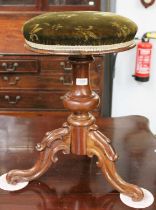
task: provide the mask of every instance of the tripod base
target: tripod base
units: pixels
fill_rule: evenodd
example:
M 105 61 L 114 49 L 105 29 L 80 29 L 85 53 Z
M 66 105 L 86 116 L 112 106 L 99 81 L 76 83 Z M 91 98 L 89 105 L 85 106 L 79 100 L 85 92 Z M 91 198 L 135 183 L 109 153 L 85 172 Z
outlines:
M 36 148 L 40 154 L 39 158 L 33 167 L 27 170 L 13 170 L 8 173 L 6 178 L 7 178 L 8 183 L 13 184 L 17 184 L 15 183 L 30 181 L 38 178 L 46 172 L 50 166 L 58 160 L 57 156 L 57 152 L 61 151 L 65 154 L 71 153 L 72 133 L 73 127 L 65 123 L 62 128 L 57 129 L 47 133 L 40 144 L 38 144 Z M 115 161 L 117 158 L 116 154 L 110 143 L 110 140 L 100 132 L 95 124 L 93 124 L 87 128 L 86 135 L 86 155 L 90 157 L 94 156 L 94 155 L 98 157 L 98 161 L 97 164 L 101 169 L 103 173 L 108 181 L 115 189 L 124 194 L 130 197 L 135 201 L 139 201 L 143 199 L 144 195 L 142 190 L 138 187 L 134 185 L 128 183 L 123 180 L 118 174 L 115 167 Z
M 92 56 L 72 56 L 68 58 L 72 65 L 73 69 L 73 85 L 71 91 L 67 92 L 64 98 L 63 102 L 64 106 L 73 113 L 68 117 L 67 122 L 63 124 L 62 128 L 51 131 L 46 134 L 41 143 L 37 144 L 36 148 L 39 153 L 39 157 L 37 161 L 33 167 L 27 170 L 13 170 L 8 173 L 6 177 L 8 183 L 13 184 L 29 181 L 36 179 L 43 175 L 49 168 L 53 164 L 58 160 L 57 155 L 58 152 L 61 151 L 65 154 L 71 153 L 77 155 L 86 155 L 90 157 L 97 156 L 98 160 L 97 164 L 101 169 L 108 182 L 118 191 L 123 194 L 128 196 L 135 202 L 141 201 L 144 197 L 142 189 L 135 185 L 125 182 L 118 174 L 115 166 L 115 162 L 117 159 L 117 155 L 113 148 L 109 139 L 103 134 L 99 131 L 97 125 L 95 124 L 95 120 L 94 116 L 90 114 L 90 111 L 94 110 L 98 107 L 100 100 L 98 96 L 95 92 L 91 90 L 90 84 L 89 73 L 89 67 L 90 63 L 94 60 Z M 85 80 L 85 84 L 81 82 Z

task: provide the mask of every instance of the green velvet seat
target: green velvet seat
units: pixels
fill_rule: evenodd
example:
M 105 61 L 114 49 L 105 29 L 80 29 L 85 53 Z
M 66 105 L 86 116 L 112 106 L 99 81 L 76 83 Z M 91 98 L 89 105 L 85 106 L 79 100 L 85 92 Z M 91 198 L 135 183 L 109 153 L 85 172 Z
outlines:
M 103 12 L 81 11 L 71 11 L 69 12 L 51 12 L 40 15 L 35 17 L 31 19 L 25 23 L 23 28 L 23 32 L 27 45 L 35 49 L 46 50 L 53 54 L 99 54 L 116 51 L 117 50 L 123 50 L 129 47 L 134 46 L 134 37 L 137 31 L 137 27 L 135 23 L 127 18 L 121 16 L 113 13 Z

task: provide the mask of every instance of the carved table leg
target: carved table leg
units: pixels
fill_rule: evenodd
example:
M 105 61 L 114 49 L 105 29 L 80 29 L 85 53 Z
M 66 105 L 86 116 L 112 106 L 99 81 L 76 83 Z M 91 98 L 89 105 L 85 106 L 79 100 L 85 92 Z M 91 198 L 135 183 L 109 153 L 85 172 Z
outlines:
M 24 181 L 30 181 L 39 177 L 46 172 L 51 165 L 51 164 L 56 162 L 57 160 L 56 153 L 59 151 L 63 151 L 64 154 L 69 154 L 70 152 L 70 134 L 69 127 L 65 124 L 66 125 L 62 128 L 57 129 L 47 133 L 46 134 L 41 143 L 37 144 L 36 148 L 40 153 L 40 155 L 37 161 L 33 167 L 27 170 L 13 170 L 9 172 L 8 173 L 6 178 L 7 178 L 8 183 L 13 184 Z
M 130 197 L 135 201 L 139 201 L 143 199 L 144 195 L 142 191 L 138 186 L 125 182 L 117 173 L 114 161 L 118 158 L 115 152 L 110 144 L 110 140 L 97 130 L 97 128 L 94 124 L 90 129 L 88 136 L 87 145 L 87 154 L 90 158 L 94 155 L 98 157 L 98 162 L 97 164 L 100 168 L 110 184 L 112 184 L 115 189 L 120 192 Z

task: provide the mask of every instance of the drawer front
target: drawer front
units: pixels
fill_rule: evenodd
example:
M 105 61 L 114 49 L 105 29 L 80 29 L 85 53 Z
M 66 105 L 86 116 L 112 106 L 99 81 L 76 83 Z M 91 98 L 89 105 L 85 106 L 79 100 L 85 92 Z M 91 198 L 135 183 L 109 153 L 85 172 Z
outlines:
M 47 56 L 49 57 L 42 57 L 40 58 L 41 64 L 41 68 L 44 72 L 48 71 L 49 73 L 49 71 L 55 73 L 53 72 L 58 73 L 70 73 L 72 71 L 71 64 L 63 57 L 57 57 L 49 56 L 51 57 Z
M 46 57 L 46 59 L 41 58 L 41 70 L 43 74 L 56 74 L 56 75 L 61 73 L 62 75 L 60 78 L 60 79 L 65 88 L 72 84 L 72 70 L 71 65 L 68 60 L 63 58 L 59 58 L 51 57 L 52 58 Z M 92 64 L 91 62 L 90 70 L 91 68 L 90 75 L 91 81 L 91 85 L 93 89 L 100 89 L 102 85 L 104 72 L 104 61 L 103 57 L 96 57 L 94 62 Z M 60 80 L 59 83 L 60 85 Z
M 30 73 L 35 73 L 39 72 L 39 61 L 37 60 L 19 60 L 14 59 L 8 60 L 10 59 L 4 60 L 1 59 L 0 62 L 0 73 L 27 73 L 32 72 Z
M 0 109 L 11 111 L 12 110 L 65 110 L 64 106 L 63 105 L 63 98 L 66 92 L 67 91 L 36 91 L 38 92 L 28 91 L 23 92 L 17 91 L 2 91 L 4 92 L 0 92 Z
M 65 57 L 57 57 L 51 56 L 53 57 L 42 57 L 40 58 L 41 64 L 41 69 L 46 72 L 47 70 L 48 72 L 50 71 L 58 73 L 69 73 L 73 70 L 72 69 L 70 62 L 68 61 L 68 57 L 64 58 Z M 93 63 L 91 63 L 90 67 L 92 71 L 96 71 L 96 72 L 103 67 L 103 57 L 96 57 Z
M 54 75 L 46 76 L 20 75 L 8 75 L 4 74 L 6 75 L 0 75 L 0 88 L 1 90 L 8 89 L 28 89 L 45 90 L 49 90 L 53 89 L 54 90 L 64 89 L 68 89 L 71 87 L 69 86 L 64 86 L 62 81 L 63 75 Z M 69 79 L 71 83 L 71 75 Z
M 10 74 L 1 74 L 0 77 L 0 88 L 1 90 L 8 89 L 44 89 L 49 90 L 47 89 L 64 90 L 69 90 L 72 84 L 72 74 L 53 74 L 40 76 L 30 75 Z M 99 79 L 100 81 L 99 75 L 93 72 L 91 74 L 91 85 L 93 89 L 99 89 Z
M 56 91 L 51 92 L 41 91 L 35 92 L 31 91 L 23 92 L 17 92 L 3 91 L 5 92 L 0 92 L 0 109 L 15 110 L 13 109 L 19 110 L 17 109 L 21 110 L 24 109 L 24 110 L 28 109 L 35 110 L 49 109 L 50 110 L 64 110 L 62 100 L 65 93 L 66 92 Z

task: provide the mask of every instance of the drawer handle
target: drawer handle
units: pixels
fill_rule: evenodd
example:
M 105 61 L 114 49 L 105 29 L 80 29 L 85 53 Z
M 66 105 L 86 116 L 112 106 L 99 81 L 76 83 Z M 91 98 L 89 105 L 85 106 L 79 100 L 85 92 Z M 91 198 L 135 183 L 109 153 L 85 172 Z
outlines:
M 63 84 L 64 85 L 72 85 L 74 83 L 71 81 L 66 81 L 66 80 L 62 75 L 59 79 Z
M 60 96 L 60 100 L 63 100 L 64 98 L 64 96 Z
M 21 96 L 17 96 L 16 95 L 15 100 L 11 100 L 10 97 L 11 96 L 6 95 L 4 96 L 5 100 L 7 100 L 9 104 L 17 104 L 21 98 Z
M 20 79 L 20 77 L 16 77 L 12 79 L 7 76 L 4 76 L 3 79 L 4 81 L 8 81 L 8 84 L 12 86 L 12 85 L 16 85 Z
M 102 65 L 100 64 L 99 63 L 96 67 L 97 71 L 100 71 L 102 69 Z
M 60 66 L 64 69 L 65 72 L 69 72 L 72 71 L 72 67 L 69 67 L 65 66 L 65 62 L 60 62 Z M 67 65 L 68 65 L 68 64 L 67 63 Z
M 5 71 L 9 72 L 13 72 L 16 71 L 17 67 L 18 67 L 18 63 L 16 62 L 11 65 L 11 66 L 6 63 L 2 63 L 2 67 L 4 67 Z

